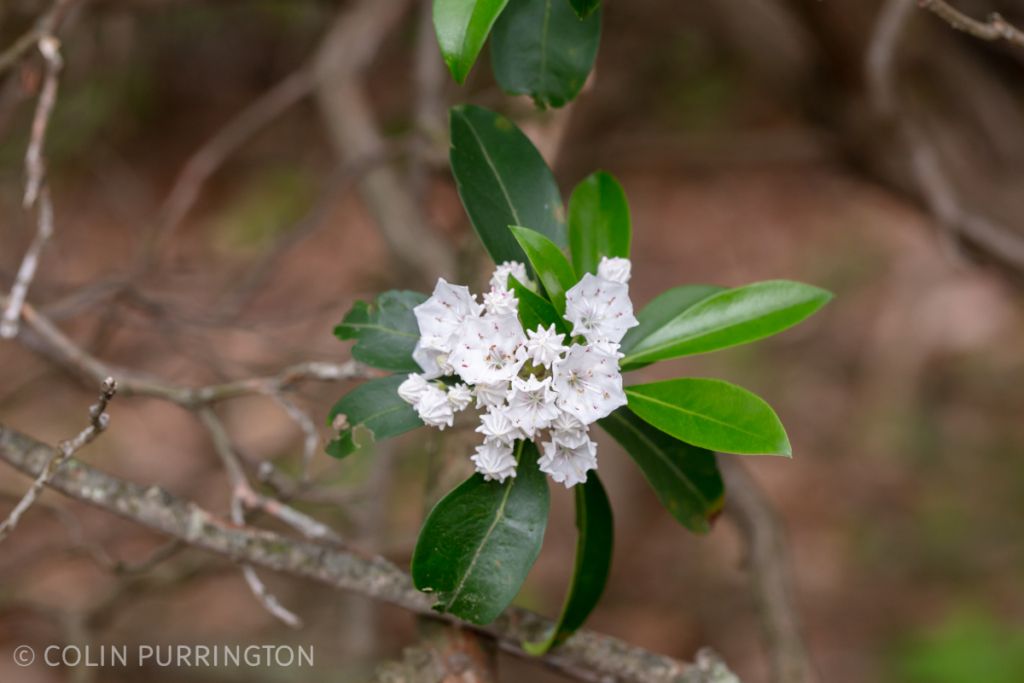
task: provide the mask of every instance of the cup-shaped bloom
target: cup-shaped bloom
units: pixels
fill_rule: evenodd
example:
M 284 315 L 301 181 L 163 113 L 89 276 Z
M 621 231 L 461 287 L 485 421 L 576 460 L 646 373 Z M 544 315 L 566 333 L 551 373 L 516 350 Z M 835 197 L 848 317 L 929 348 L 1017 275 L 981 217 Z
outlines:
M 579 282 L 567 291 L 565 318 L 573 323 L 572 335 L 582 335 L 589 342 L 606 342 L 619 343 L 630 328 L 639 324 L 633 313 L 633 307 L 630 299 L 627 285 L 587 273 Z
M 558 406 L 586 425 L 605 417 L 619 407 L 627 403 L 618 366 L 618 358 L 597 346 L 574 344 L 563 359 L 554 364 L 552 386 L 556 393 Z
M 482 383 L 491 384 L 510 380 L 516 376 L 525 360 L 517 358 L 517 351 L 525 337 L 521 324 L 515 315 L 502 316 L 487 316 L 465 319 L 448 359 L 455 372 L 467 383 L 473 385 Z

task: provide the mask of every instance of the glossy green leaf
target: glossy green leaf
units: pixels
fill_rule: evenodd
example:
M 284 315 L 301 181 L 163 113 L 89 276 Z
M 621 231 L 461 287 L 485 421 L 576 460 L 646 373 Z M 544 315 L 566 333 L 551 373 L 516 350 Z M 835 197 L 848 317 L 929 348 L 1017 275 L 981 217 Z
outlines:
M 412 407 L 398 396 L 398 387 L 406 379 L 406 375 L 394 375 L 365 382 L 339 400 L 329 413 L 329 423 L 338 430 L 338 436 L 327 445 L 327 454 L 341 458 L 376 441 L 409 431 L 423 424 Z
M 640 343 L 697 303 L 725 289 L 711 285 L 694 284 L 681 286 L 670 289 L 657 296 L 636 314 L 639 325 L 629 330 L 621 342 L 620 351 L 627 355 Z M 620 364 L 623 370 L 631 370 L 650 364 L 649 363 Z
M 544 641 L 524 643 L 523 648 L 532 655 L 541 655 L 560 644 L 581 627 L 598 602 L 605 587 L 611 567 L 614 529 L 611 507 L 606 493 L 596 473 L 590 472 L 584 484 L 574 487 L 576 511 L 577 542 L 573 574 L 568 593 L 559 618 L 552 632 Z
M 335 327 L 334 334 L 341 340 L 357 340 L 351 351 L 353 358 L 372 367 L 399 372 L 418 372 L 419 367 L 411 355 L 420 336 L 413 308 L 426 300 L 426 296 L 418 292 L 406 291 L 389 291 L 379 296 L 374 304 L 357 301 L 339 325 Z
M 496 113 L 474 106 L 467 105 L 453 108 L 450 119 L 452 144 L 450 159 L 460 198 L 476 231 L 488 252 L 496 263 L 511 260 L 525 262 L 525 254 L 509 230 L 509 225 L 526 225 L 546 236 L 562 248 L 567 245 L 563 205 L 553 174 L 535 147 L 510 120 Z
M 605 172 L 596 172 L 579 183 L 572 193 L 569 204 L 568 224 L 572 261 L 577 273 L 581 275 L 587 272 L 596 274 L 602 256 L 628 258 L 630 252 L 631 226 L 628 202 L 621 186 L 613 176 Z
M 626 387 L 629 408 L 647 423 L 687 443 L 714 451 L 742 454 L 767 454 L 791 456 L 791 447 L 784 429 L 778 417 L 769 405 L 751 392 L 721 380 L 690 378 L 682 378 Z
M 579 18 L 584 19 L 600 6 L 601 2 L 600 0 L 568 0 Z
M 624 406 L 598 423 L 627 451 L 639 467 L 661 503 L 679 523 L 697 533 L 705 533 L 710 530 L 710 520 L 721 511 L 724 499 L 724 486 L 713 452 L 682 442 L 648 424 Z
M 559 247 L 546 237 L 537 231 L 519 226 L 509 226 L 510 230 L 522 249 L 557 312 L 562 315 L 565 310 L 565 292 L 578 282 L 571 264 Z
M 486 481 L 477 473 L 443 498 L 430 513 L 421 531 L 412 559 L 412 576 L 416 587 L 437 597 L 436 609 L 476 624 L 485 624 L 494 621 L 515 597 L 539 554 L 547 522 L 549 499 L 547 479 L 537 466 L 538 452 L 532 442 L 517 442 L 517 475 L 502 483 Z
M 476 60 L 495 22 L 509 0 L 434 0 L 433 9 L 433 20 L 439 46 L 444 60 L 456 82 L 463 83 Z
M 676 357 L 707 352 L 750 342 L 776 334 L 802 321 L 825 305 L 833 297 L 828 291 L 793 281 L 777 280 L 757 283 L 723 291 L 708 297 L 687 308 L 660 328 L 636 343 L 622 361 L 622 366 L 631 366 Z
M 510 94 L 529 95 L 539 107 L 560 107 L 575 98 L 582 88 L 594 64 L 601 33 L 601 10 L 593 11 L 582 21 L 572 6 L 564 0 L 511 0 L 492 30 L 491 54 L 494 73 L 499 85 Z
M 517 280 L 513 275 L 508 275 L 508 284 L 518 299 L 518 309 L 520 321 L 523 325 L 524 330 L 535 330 L 539 327 L 548 328 L 551 324 L 555 325 L 557 331 L 568 336 L 569 332 L 565 319 L 558 313 L 551 302 L 531 290 Z

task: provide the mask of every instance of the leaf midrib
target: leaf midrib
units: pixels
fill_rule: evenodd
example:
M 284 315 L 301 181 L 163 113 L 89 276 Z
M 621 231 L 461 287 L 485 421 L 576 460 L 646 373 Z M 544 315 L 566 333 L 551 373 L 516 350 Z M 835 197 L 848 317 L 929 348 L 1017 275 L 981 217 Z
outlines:
M 468 116 L 463 116 L 467 126 L 479 148 L 499 187 L 511 213 L 514 219 L 514 224 L 518 225 L 522 222 L 502 177 L 474 125 Z
M 677 410 L 688 415 L 714 423 L 726 428 L 745 435 L 761 439 L 767 438 L 764 434 L 749 431 L 715 418 L 651 396 L 647 394 L 626 388 L 626 393 L 658 405 Z
M 504 513 L 512 488 L 515 483 L 516 477 L 509 477 L 501 502 L 497 510 L 493 521 L 475 551 L 469 565 L 448 600 L 448 609 L 456 603 L 468 580 L 468 577 L 472 574 L 485 546 L 490 539 L 499 522 L 504 518 Z M 520 440 L 516 454 L 516 464 L 517 470 L 521 460 L 524 442 Z
M 342 323 L 341 327 L 346 327 L 365 330 L 375 330 L 394 334 L 399 336 L 403 336 L 413 338 L 419 338 L 418 334 L 394 328 L 386 327 L 378 324 L 356 323 Z
M 632 354 L 621 360 L 623 366 L 639 362 L 646 362 L 645 357 L 665 351 L 673 347 L 705 336 L 709 336 L 726 330 L 731 327 L 736 327 L 766 318 L 769 315 L 763 315 L 756 318 L 752 318 L 741 322 L 722 325 L 707 329 L 696 331 L 684 337 L 675 337 L 667 341 Z M 655 336 L 661 331 L 685 317 L 697 315 L 692 309 L 688 309 L 651 334 L 647 339 Z M 770 315 L 785 313 L 811 302 L 802 302 L 785 307 L 773 310 Z M 645 340 L 641 340 L 633 347 L 641 346 Z M 737 345 L 744 342 L 736 342 L 730 345 Z

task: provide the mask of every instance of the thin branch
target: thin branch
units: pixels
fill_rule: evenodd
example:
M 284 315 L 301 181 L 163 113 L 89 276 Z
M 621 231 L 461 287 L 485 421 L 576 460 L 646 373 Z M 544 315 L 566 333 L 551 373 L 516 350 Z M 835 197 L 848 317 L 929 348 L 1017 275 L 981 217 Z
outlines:
M 0 543 L 17 527 L 22 516 L 36 501 L 44 488 L 52 479 L 64 464 L 79 450 L 92 441 L 105 430 L 109 422 L 109 417 L 106 412 L 107 407 L 117 391 L 117 385 L 113 379 L 107 378 L 102 384 L 98 402 L 89 408 L 90 421 L 88 426 L 72 439 L 60 443 L 57 450 L 51 453 L 49 458 L 28 491 L 4 521 L 0 523 Z
M 111 476 L 72 458 L 49 483 L 52 487 L 70 497 L 86 502 L 197 547 L 257 566 L 316 581 L 340 589 L 356 592 L 400 607 L 417 614 L 436 616 L 430 597 L 414 589 L 409 576 L 381 557 L 366 557 L 318 543 L 288 538 L 273 532 L 239 527 L 157 487 L 146 488 Z M 640 683 L 722 683 L 738 681 L 718 658 L 706 651 L 699 655 L 697 664 L 690 664 L 627 644 L 618 639 L 582 629 L 541 661 L 561 671 L 583 671 L 598 674 L 598 679 Z M 501 648 L 526 658 L 519 643 L 539 638 L 553 626 L 551 621 L 524 609 L 510 608 L 500 619 L 478 631 L 494 637 Z M 0 458 L 31 476 L 38 476 L 53 452 L 49 446 L 0 425 Z
M 768 654 L 771 661 L 772 679 L 775 683 L 815 683 L 819 678 L 811 661 L 802 634 L 802 627 L 794 595 L 792 575 L 784 530 L 775 510 L 739 459 L 733 456 L 719 457 L 719 463 L 726 485 L 725 514 L 733 520 L 742 534 L 747 554 L 746 561 L 751 574 L 753 591 L 759 611 Z
M 31 128 L 31 134 L 25 157 L 26 184 L 23 200 L 24 209 L 30 210 L 39 202 L 36 235 L 21 263 L 6 307 L 0 320 L 0 338 L 11 339 L 17 334 L 21 308 L 24 304 L 28 291 L 37 271 L 42 251 L 54 231 L 53 208 L 50 196 L 44 185 L 46 173 L 43 151 L 53 109 L 56 103 L 60 73 L 63 67 L 59 40 L 50 32 L 53 28 L 43 23 L 44 32 L 38 37 L 37 46 L 46 63 L 46 73 L 43 86 L 39 96 Z
M 914 12 L 915 0 L 887 0 L 879 11 L 866 54 L 865 71 L 870 101 L 879 119 L 892 125 L 909 161 L 909 170 L 925 205 L 950 236 L 963 239 L 984 249 L 987 253 L 1018 270 L 1024 271 L 1024 238 L 1017 232 L 986 217 L 964 203 L 942 160 L 942 155 L 922 124 L 915 119 L 899 96 L 897 58 L 900 41 Z
M 988 41 L 1004 40 L 1018 46 L 1024 47 L 1024 32 L 1009 23 L 998 13 L 991 13 L 986 21 L 980 21 L 965 14 L 943 0 L 918 0 L 918 5 L 923 9 L 929 10 L 944 20 L 955 29 L 965 32 L 977 38 Z
M 0 321 L 0 338 L 11 339 L 17 335 L 19 327 L 19 320 L 32 282 L 38 269 L 43 249 L 54 233 L 53 205 L 48 188 L 44 186 L 40 192 L 37 213 L 37 228 L 35 236 L 22 260 Z

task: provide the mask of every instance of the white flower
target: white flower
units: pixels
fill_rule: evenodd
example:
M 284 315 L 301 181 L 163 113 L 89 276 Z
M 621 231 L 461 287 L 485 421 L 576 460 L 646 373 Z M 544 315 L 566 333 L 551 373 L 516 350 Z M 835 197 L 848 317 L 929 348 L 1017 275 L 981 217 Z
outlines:
M 448 403 L 451 405 L 454 411 L 462 411 L 469 405 L 473 398 L 471 390 L 466 384 L 458 383 L 448 389 L 447 396 Z
M 423 376 L 425 380 L 435 379 L 444 375 L 451 374 L 453 371 L 448 359 L 449 357 L 447 352 L 436 349 L 424 347 L 422 337 L 417 344 L 413 352 L 412 357 L 420 366 L 423 371 Z
M 629 282 L 631 275 L 631 263 L 629 259 L 616 257 L 611 258 L 603 256 L 598 266 L 598 276 L 611 281 L 626 284 Z
M 588 470 L 597 469 L 596 452 L 596 443 L 587 439 L 577 446 L 569 447 L 557 442 L 545 442 L 542 447 L 543 454 L 538 461 L 539 469 L 550 475 L 555 482 L 563 484 L 567 488 L 586 482 Z
M 554 364 L 552 386 L 556 393 L 558 406 L 585 424 L 589 424 L 608 415 L 617 408 L 628 403 L 622 387 L 622 379 L 619 371 L 617 358 L 594 346 L 585 346 L 573 344 L 564 359 Z
M 509 287 L 507 279 L 510 274 L 518 281 L 522 284 L 528 285 L 528 276 L 526 268 L 524 264 L 516 261 L 507 261 L 498 265 L 495 270 L 490 281 L 491 288 L 497 290 L 507 290 Z
M 516 461 L 513 455 L 513 445 L 488 439 L 476 448 L 476 453 L 470 458 L 476 466 L 476 471 L 483 475 L 484 479 L 488 481 L 496 480 L 502 483 L 507 477 L 516 477 Z
M 493 409 L 481 415 L 481 424 L 475 430 L 482 433 L 488 440 L 511 444 L 517 439 L 523 438 L 524 434 L 510 419 L 506 409 Z
M 510 390 L 509 382 L 502 382 L 493 384 L 481 383 L 477 384 L 473 387 L 476 398 L 476 408 L 489 408 L 499 406 L 504 404 Z
M 628 329 L 639 324 L 634 315 L 627 285 L 609 280 L 588 273 L 566 293 L 566 309 L 565 318 L 574 323 L 572 334 L 584 336 L 588 342 L 620 342 Z
M 419 344 L 422 348 L 445 352 L 451 351 L 453 340 L 465 320 L 479 316 L 480 306 L 466 286 L 448 284 L 443 278 L 439 278 L 431 297 L 413 309 L 421 336 Z
M 452 426 L 454 419 L 454 412 L 448 401 L 447 393 L 436 386 L 431 385 L 423 392 L 415 406 L 417 412 L 420 418 L 425 424 L 442 429 Z
M 542 328 L 527 331 L 528 338 L 523 348 L 525 354 L 535 365 L 550 367 L 553 362 L 560 358 L 562 353 L 568 349 L 562 342 L 565 335 L 556 333 L 554 323 L 546 329 Z
M 585 442 L 589 440 L 588 427 L 569 413 L 561 411 L 558 417 L 550 424 L 550 436 L 552 442 L 571 448 L 579 447 Z
M 498 316 L 515 315 L 518 313 L 518 302 L 512 290 L 492 288 L 489 292 L 484 294 L 484 305 L 486 312 L 490 315 Z
M 398 390 L 399 396 L 406 402 L 410 404 L 416 404 L 422 395 L 429 387 L 428 383 L 422 375 L 413 373 L 408 375 L 407 379 L 400 384 Z
M 513 380 L 511 396 L 509 396 L 507 414 L 512 423 L 522 430 L 526 436 L 533 437 L 537 431 L 544 429 L 557 417 L 560 411 L 555 403 L 555 397 L 551 389 L 551 378 L 539 380 L 535 377 L 531 376 L 524 380 L 517 378 Z
M 457 374 L 468 384 L 493 383 L 510 380 L 518 373 L 525 361 L 516 358 L 516 352 L 525 337 L 521 324 L 515 315 L 507 316 L 489 316 L 467 319 L 461 329 L 459 337 L 448 359 Z

